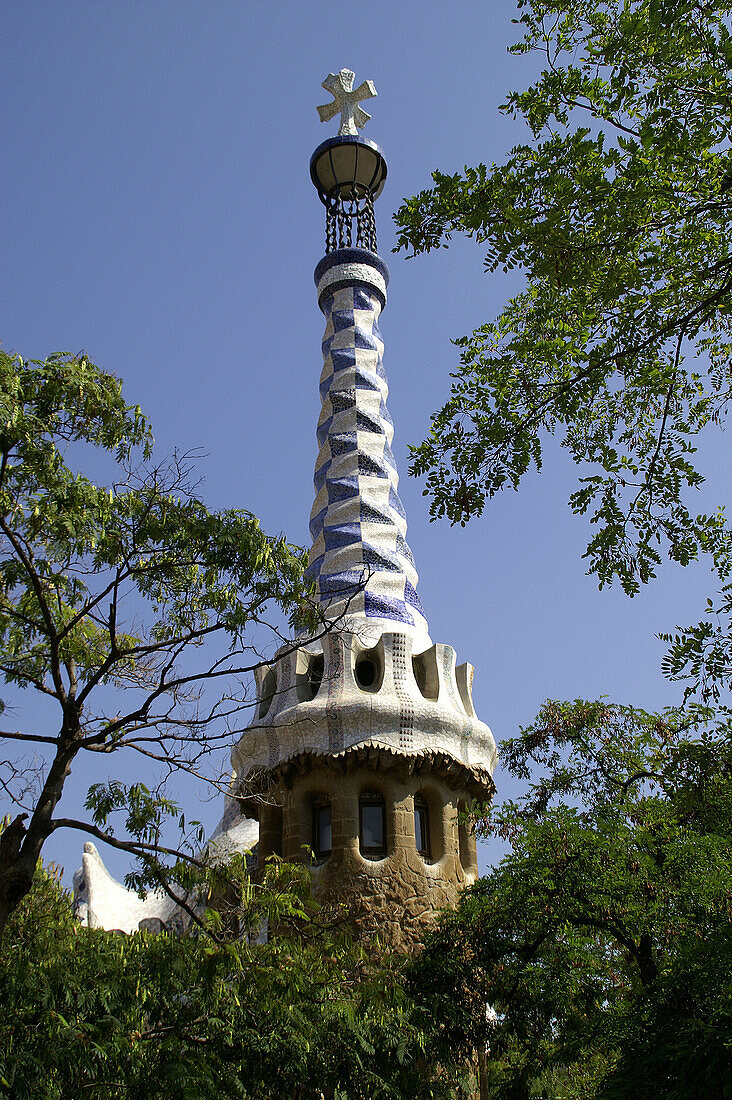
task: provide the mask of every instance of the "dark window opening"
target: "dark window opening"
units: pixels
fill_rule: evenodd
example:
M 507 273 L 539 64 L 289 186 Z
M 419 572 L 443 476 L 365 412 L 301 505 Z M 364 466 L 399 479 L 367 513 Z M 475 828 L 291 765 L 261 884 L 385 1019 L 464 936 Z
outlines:
M 281 806 L 263 806 L 260 812 L 260 833 L 259 848 L 260 858 L 265 858 L 271 855 L 282 857 L 283 851 L 283 812 Z
M 317 859 L 324 859 L 330 856 L 332 849 L 332 814 L 330 802 L 325 801 L 316 803 L 313 807 L 312 830 L 312 848 Z
M 384 663 L 383 648 L 380 642 L 375 648 L 362 651 L 356 655 L 354 665 L 354 672 L 356 683 L 361 690 L 368 692 L 378 692 L 381 687 L 384 671 Z
M 324 659 L 323 654 L 313 654 L 302 650 L 297 654 L 296 671 L 296 694 L 299 702 L 309 702 L 315 698 L 321 686 L 324 673 Z
M 376 664 L 372 659 L 364 658 L 358 661 L 356 665 L 356 678 L 360 687 L 365 688 L 372 688 L 376 681 L 378 671 Z
M 324 671 L 324 658 L 322 654 L 312 658 L 309 664 L 308 671 L 308 684 L 311 698 L 315 698 L 322 682 Z
M 380 859 L 386 855 L 386 824 L 385 803 L 383 797 L 376 792 L 365 792 L 359 800 L 359 826 L 360 848 L 361 854 L 372 859 Z
M 270 669 L 266 674 L 262 682 L 260 703 L 259 708 L 259 717 L 261 718 L 265 716 L 269 710 L 277 689 L 277 681 L 275 671 Z
M 475 850 L 475 844 L 472 827 L 467 816 L 467 804 L 461 800 L 458 804 L 458 826 L 459 856 L 462 867 L 467 872 L 473 872 L 477 870 L 476 862 L 477 856 Z
M 414 799 L 414 823 L 416 847 L 418 853 L 425 860 L 429 860 L 431 856 L 429 824 L 429 810 L 427 800 L 422 795 L 416 795 Z

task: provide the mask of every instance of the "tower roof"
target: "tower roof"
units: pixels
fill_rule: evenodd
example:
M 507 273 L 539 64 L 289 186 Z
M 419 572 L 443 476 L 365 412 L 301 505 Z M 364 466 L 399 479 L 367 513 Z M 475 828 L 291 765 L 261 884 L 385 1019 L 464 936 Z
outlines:
M 417 570 L 406 539 L 406 515 L 398 494 L 398 474 L 392 449 L 393 425 L 387 406 L 388 389 L 379 319 L 386 302 L 389 271 L 376 251 L 373 205 L 387 172 L 381 149 L 356 135 L 366 116 L 357 112 L 353 99 L 374 86 L 366 81 L 352 94 L 353 73 L 342 69 L 339 81 L 331 73 L 324 85 L 334 92 L 334 104 L 318 109 L 324 120 L 344 110 L 345 130 L 316 150 L 312 165 L 320 164 L 321 150 L 341 150 L 343 157 L 327 155 L 339 174 L 336 187 L 323 166 L 311 172 L 326 207 L 326 253 L 315 269 L 318 303 L 325 317 L 320 384 L 322 408 L 317 427 L 318 452 L 314 478 L 315 497 L 310 519 L 312 541 L 308 569 L 326 628 L 316 639 L 285 647 L 258 678 L 258 713 L 232 754 L 235 771 L 241 778 L 308 758 L 337 756 L 364 745 L 403 759 L 448 759 L 469 772 L 480 789 L 488 790 L 496 749 L 490 730 L 476 717 L 471 698 L 472 666 L 457 664 L 453 647 L 432 644 L 417 590 Z M 370 163 L 353 154 L 356 146 L 374 154 Z M 383 162 L 383 172 L 374 170 L 376 153 Z

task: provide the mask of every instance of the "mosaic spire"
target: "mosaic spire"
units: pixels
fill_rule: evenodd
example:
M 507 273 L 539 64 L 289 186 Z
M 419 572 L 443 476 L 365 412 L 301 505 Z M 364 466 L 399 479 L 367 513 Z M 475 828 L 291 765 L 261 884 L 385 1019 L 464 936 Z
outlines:
M 359 100 L 377 95 L 372 82 L 366 80 L 353 92 L 354 72 L 346 69 L 328 76 L 322 85 L 334 95 L 334 103 L 317 109 L 323 122 L 341 112 L 340 135 L 321 144 L 311 160 L 311 174 L 327 210 L 326 254 L 314 271 L 319 305 L 327 321 L 322 345 L 324 364 L 320 380 L 322 407 L 317 433 L 319 449 L 314 478 L 316 496 L 309 523 L 313 543 L 309 559 L 309 574 L 316 584 L 317 599 L 329 620 L 339 620 L 352 631 L 377 639 L 384 630 L 397 628 L 411 635 L 416 649 L 430 647 L 428 628 L 416 590 L 417 575 L 412 554 L 406 542 L 406 516 L 398 494 L 398 475 L 392 450 L 393 426 L 387 407 L 388 386 L 383 364 L 383 343 L 378 324 L 386 299 L 388 268 L 376 253 L 373 199 L 379 194 L 386 176 L 386 163 L 378 146 L 358 137 L 356 127 L 364 125 L 369 116 L 358 107 Z M 365 242 L 367 247 L 351 247 L 354 222 L 357 246 Z
M 293 863 L 312 856 L 315 894 L 347 911 L 354 931 L 396 946 L 417 937 L 478 873 L 476 845 L 460 815 L 472 798 L 484 803 L 492 795 L 496 747 L 490 729 L 477 718 L 472 701 L 472 665 L 458 663 L 452 646 L 432 642 L 416 590 L 417 575 L 406 539 L 406 517 L 399 498 L 379 320 L 386 301 L 388 270 L 377 254 L 373 204 L 386 180 L 386 162 L 379 147 L 356 132 L 369 119 L 358 102 L 377 93 L 368 80 L 353 91 L 354 73 L 343 70 L 324 81 L 335 102 L 318 109 L 324 121 L 341 113 L 340 133 L 322 143 L 311 157 L 310 172 L 326 211 L 326 254 L 315 269 L 318 303 L 326 318 L 314 502 L 310 524 L 313 541 L 308 567 L 324 617 L 336 627 L 285 645 L 255 672 L 257 693 L 251 721 L 232 750 L 232 780 L 222 819 L 207 850 L 218 860 L 255 850 L 259 875 L 273 855 Z M 130 931 L 185 927 L 188 912 L 155 891 L 143 901 L 112 879 L 90 843 L 75 881 L 77 911 L 86 924 Z M 375 825 L 362 828 L 364 807 Z
M 427 623 L 416 591 L 417 573 L 406 538 L 406 516 L 398 494 L 398 475 L 392 450 L 393 426 L 387 407 L 388 384 L 383 365 L 383 343 L 377 322 L 386 298 L 388 271 L 380 257 L 361 249 L 338 249 L 322 259 L 315 272 L 319 304 L 327 320 L 322 348 L 324 361 L 320 382 L 322 408 L 317 433 L 319 448 L 314 480 L 316 495 L 309 524 L 313 542 L 309 560 L 309 575 L 316 581 L 317 597 L 329 620 L 344 618 L 349 629 L 376 638 L 385 630 L 396 628 L 413 636 L 415 652 L 430 646 Z
M 356 754 L 369 753 L 368 790 L 376 768 L 386 770 L 408 758 L 410 769 L 445 769 L 446 782 L 464 782 L 465 797 L 484 797 L 490 789 L 496 747 L 490 731 L 475 715 L 471 692 L 473 666 L 458 663 L 452 646 L 432 642 L 417 592 L 417 572 L 406 538 L 406 516 L 398 494 L 398 475 L 392 450 L 393 426 L 387 407 L 388 390 L 379 320 L 386 302 L 388 266 L 363 239 L 375 241 L 373 206 L 388 174 L 383 153 L 375 143 L 349 132 L 325 140 L 312 155 L 309 172 L 326 210 L 326 252 L 314 271 L 318 302 L 325 318 L 320 389 L 322 406 L 317 429 L 318 451 L 314 474 L 315 496 L 310 519 L 312 541 L 308 568 L 325 621 L 336 627 L 282 647 L 271 663 L 257 669 L 257 707 L 251 723 L 231 754 L 236 788 L 252 790 L 293 768 L 304 777 L 321 766 L 352 767 Z M 319 109 L 324 120 L 351 110 L 369 85 L 366 81 L 352 94 L 353 73 L 341 70 L 342 83 L 331 75 L 326 83 L 335 94 L 334 105 Z M 298 799 L 288 793 L 283 811 L 283 844 L 306 843 L 290 810 Z M 355 126 L 365 121 L 354 113 Z

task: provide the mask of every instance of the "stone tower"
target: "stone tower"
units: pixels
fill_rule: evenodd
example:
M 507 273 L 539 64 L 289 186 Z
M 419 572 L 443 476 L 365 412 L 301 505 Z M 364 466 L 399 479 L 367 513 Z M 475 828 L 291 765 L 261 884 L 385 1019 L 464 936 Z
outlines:
M 326 631 L 284 649 L 258 677 L 255 718 L 233 751 L 234 787 L 229 811 L 259 818 L 259 863 L 275 852 L 287 860 L 310 859 L 317 893 L 347 905 L 354 928 L 396 944 L 409 941 L 439 908 L 454 904 L 460 890 L 477 876 L 476 841 L 459 813 L 472 800 L 490 799 L 496 749 L 490 730 L 475 715 L 471 695 L 472 665 L 458 664 L 451 646 L 432 643 L 417 592 L 417 572 L 406 539 L 406 517 L 398 495 L 379 319 L 386 302 L 388 269 L 376 251 L 373 205 L 386 179 L 386 164 L 380 147 L 357 134 L 369 117 L 358 102 L 377 93 L 369 81 L 353 91 L 353 73 L 345 69 L 323 82 L 335 101 L 318 109 L 323 122 L 341 112 L 340 134 L 318 146 L 311 160 L 311 176 L 326 207 L 326 254 L 314 269 L 318 303 L 325 317 L 321 397 L 309 568 Z

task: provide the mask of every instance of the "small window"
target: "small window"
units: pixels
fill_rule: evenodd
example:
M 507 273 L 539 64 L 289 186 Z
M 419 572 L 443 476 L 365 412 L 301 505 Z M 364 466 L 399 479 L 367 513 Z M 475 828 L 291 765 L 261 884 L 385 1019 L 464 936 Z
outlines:
M 274 669 L 269 669 L 263 679 L 260 696 L 259 715 L 260 718 L 265 717 L 269 710 L 277 689 L 277 681 Z
M 356 665 L 356 678 L 359 686 L 365 689 L 372 689 L 377 681 L 378 669 L 375 661 L 368 657 L 364 657 L 359 660 Z
M 313 807 L 312 828 L 312 848 L 317 859 L 325 859 L 330 856 L 332 849 L 332 816 L 331 803 L 324 799 L 316 802 Z
M 308 672 L 308 684 L 311 698 L 315 698 L 320 688 L 323 679 L 324 667 L 324 656 L 322 654 L 312 657 L 309 663 Z
M 467 803 L 461 800 L 458 804 L 458 824 L 459 858 L 464 871 L 468 873 L 477 873 L 477 855 L 474 829 L 467 816 Z
M 359 800 L 360 820 L 360 848 L 361 854 L 370 859 L 382 859 L 386 854 L 386 823 L 385 804 L 383 796 L 376 792 L 365 792 Z
M 283 852 L 283 812 L 281 806 L 267 805 L 261 807 L 260 814 L 259 853 L 260 859 L 264 859 L 271 855 L 282 856 Z
M 416 794 L 414 800 L 414 823 L 416 847 L 417 851 L 422 858 L 427 862 L 431 857 L 429 819 L 429 809 L 427 801 L 422 795 Z
M 384 672 L 384 663 L 383 646 L 381 642 L 371 650 L 363 650 L 356 655 L 353 668 L 356 682 L 359 688 L 366 692 L 377 693 L 380 689 L 382 684 Z
M 309 702 L 315 698 L 321 686 L 324 670 L 324 659 L 323 654 L 314 654 L 301 650 L 297 653 L 296 670 L 296 693 L 299 702 Z

